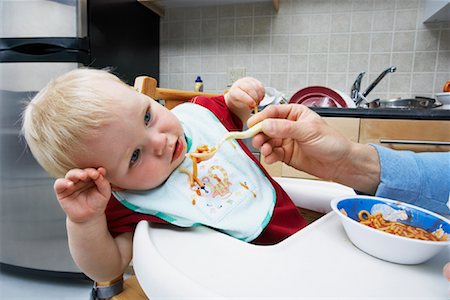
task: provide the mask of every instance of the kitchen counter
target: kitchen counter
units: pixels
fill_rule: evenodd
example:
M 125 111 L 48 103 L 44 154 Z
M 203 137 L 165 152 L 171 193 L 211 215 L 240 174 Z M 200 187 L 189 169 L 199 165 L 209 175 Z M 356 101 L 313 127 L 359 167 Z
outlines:
M 450 120 L 450 110 L 442 109 L 376 109 L 354 108 L 312 108 L 315 112 L 324 117 L 347 117 L 360 118 L 383 119 L 400 119 L 423 120 Z

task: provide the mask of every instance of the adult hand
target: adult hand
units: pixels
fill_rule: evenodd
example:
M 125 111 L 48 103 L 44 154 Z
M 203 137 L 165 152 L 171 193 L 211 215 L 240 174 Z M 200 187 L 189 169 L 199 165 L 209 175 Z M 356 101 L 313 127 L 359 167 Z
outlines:
M 277 161 L 282 161 L 295 168 L 326 180 L 331 180 L 348 186 L 362 192 L 374 194 L 380 181 L 380 167 L 379 160 L 376 150 L 369 145 L 365 145 L 352 142 L 326 123 L 320 116 L 305 106 L 297 104 L 277 105 L 267 107 L 261 112 L 251 117 L 247 122 L 249 127 L 262 121 L 263 133 L 253 137 L 253 146 L 260 148 L 266 163 L 273 163 Z
M 259 105 L 260 101 L 264 98 L 265 94 L 265 89 L 261 82 L 254 78 L 250 77 L 245 77 L 238 80 L 233 84 L 228 92 L 224 96 L 227 107 L 235 114 L 245 123 L 250 116 L 250 112 L 254 107 Z
M 73 169 L 68 171 L 65 177 L 57 179 L 54 184 L 54 190 L 61 206 L 70 220 L 75 223 L 81 223 L 89 221 L 103 215 L 111 195 L 111 187 L 109 181 L 105 179 L 106 170 L 103 168 L 88 168 L 86 169 Z
M 261 149 L 261 153 L 265 158 L 265 162 L 270 164 L 278 161 L 282 161 L 293 167 L 324 179 L 332 179 L 336 177 L 335 173 L 341 164 L 349 159 L 352 143 L 329 125 L 317 114 L 305 106 L 296 104 L 291 104 L 287 105 L 277 105 L 269 106 L 259 113 L 251 117 L 248 121 L 248 127 L 262 121 L 263 134 L 259 134 L 253 138 L 253 146 Z

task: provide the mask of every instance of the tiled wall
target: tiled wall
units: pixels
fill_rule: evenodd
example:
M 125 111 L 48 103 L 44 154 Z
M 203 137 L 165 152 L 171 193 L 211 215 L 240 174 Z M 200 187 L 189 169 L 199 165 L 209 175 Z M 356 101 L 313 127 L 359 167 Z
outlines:
M 206 91 L 219 92 L 227 87 L 227 69 L 232 68 L 245 68 L 247 74 L 283 92 L 289 97 L 304 86 L 323 85 L 349 93 L 352 83 L 359 72 L 366 71 L 362 86 L 362 91 L 385 69 L 392 65 L 397 66 L 397 72 L 387 75 L 368 97 L 408 97 L 416 95 L 432 96 L 436 92 L 441 92 L 444 82 L 450 79 L 450 23 L 422 24 L 423 0 L 281 0 L 279 13 L 275 13 L 271 1 L 233 5 L 193 8 L 170 8 L 161 20 L 161 52 L 160 87 L 193 89 L 196 74 L 202 76 Z

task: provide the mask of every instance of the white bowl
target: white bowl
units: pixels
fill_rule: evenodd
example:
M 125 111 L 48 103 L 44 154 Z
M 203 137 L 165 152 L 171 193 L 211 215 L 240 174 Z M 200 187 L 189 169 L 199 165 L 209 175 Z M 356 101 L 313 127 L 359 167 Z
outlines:
M 438 101 L 444 105 L 439 108 L 443 109 L 450 109 L 450 92 L 444 92 L 442 93 L 436 93 L 435 96 L 437 100 Z
M 360 223 L 357 216 L 361 210 L 366 210 L 372 214 L 372 208 L 376 209 L 381 208 L 392 212 L 396 215 L 407 215 L 407 219 L 400 222 L 422 228 L 431 232 L 439 228 L 443 230 L 445 234 L 450 235 L 450 221 L 439 215 L 419 207 L 397 201 L 377 197 L 365 196 L 352 196 L 348 197 L 337 198 L 331 201 L 332 208 L 340 218 L 346 233 L 353 244 L 363 251 L 371 255 L 386 261 L 402 264 L 418 264 L 428 260 L 444 249 L 449 247 L 450 241 L 428 241 L 399 236 L 381 231 Z

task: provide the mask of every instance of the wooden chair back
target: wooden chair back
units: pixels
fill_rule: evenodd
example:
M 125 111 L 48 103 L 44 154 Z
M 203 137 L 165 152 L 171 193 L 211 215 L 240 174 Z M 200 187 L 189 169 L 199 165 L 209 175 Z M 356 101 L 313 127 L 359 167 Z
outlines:
M 151 77 L 147 76 L 140 76 L 136 78 L 134 84 L 134 88 L 141 93 L 147 95 L 155 100 L 165 100 L 165 108 L 171 109 L 177 105 L 187 101 L 197 96 L 201 96 L 212 97 L 222 95 L 220 94 L 182 90 L 163 88 L 157 88 L 157 80 Z

